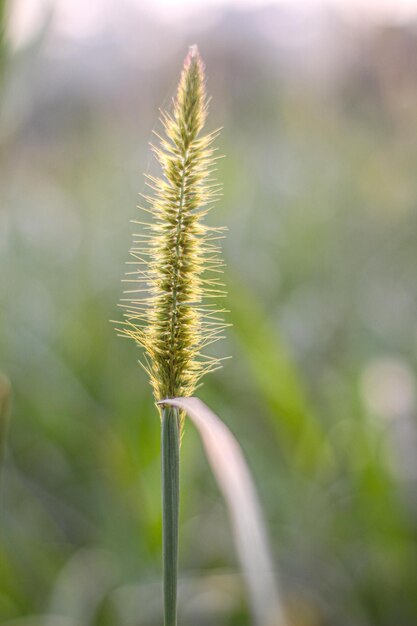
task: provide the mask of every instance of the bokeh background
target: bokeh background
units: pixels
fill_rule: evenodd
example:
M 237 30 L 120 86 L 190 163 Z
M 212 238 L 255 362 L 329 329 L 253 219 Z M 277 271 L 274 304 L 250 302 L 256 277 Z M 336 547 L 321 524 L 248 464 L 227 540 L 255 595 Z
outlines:
M 11 626 L 153 626 L 161 623 L 161 539 L 159 422 L 146 377 L 137 363 L 139 353 L 130 342 L 117 338 L 110 320 L 121 316 L 118 307 L 139 192 L 144 190 L 142 173 L 152 167 L 148 142 L 158 123 L 158 106 L 169 106 L 188 45 L 197 42 L 206 63 L 212 101 L 209 129 L 225 126 L 217 145 L 226 156 L 218 167 L 225 194 L 209 221 L 230 228 L 224 244 L 231 328 L 217 351 L 233 358 L 206 381 L 199 395 L 225 420 L 241 442 L 259 488 L 291 626 L 414 626 L 417 622 L 417 437 L 416 406 L 417 310 L 417 3 L 410 0 L 359 2 L 294 2 L 76 0 L 1 2 L 0 62 L 0 369 L 13 384 L 13 407 L 1 487 L 0 577 L 0 624 Z M 180 610 L 182 626 L 244 626 L 251 621 L 225 510 L 193 426 L 188 424 L 182 447 L 181 559 Z

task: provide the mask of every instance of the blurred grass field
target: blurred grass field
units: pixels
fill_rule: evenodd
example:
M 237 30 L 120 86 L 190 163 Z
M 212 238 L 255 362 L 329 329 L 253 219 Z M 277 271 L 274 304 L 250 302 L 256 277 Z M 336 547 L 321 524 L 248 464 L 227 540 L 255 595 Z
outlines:
M 199 395 L 224 419 L 241 442 L 255 476 L 268 523 L 291 626 L 412 626 L 417 623 L 417 439 L 416 406 L 417 293 L 417 140 L 416 26 L 356 28 L 337 21 L 317 39 L 335 59 L 336 70 L 302 52 L 310 27 L 297 22 L 287 43 L 277 41 L 268 28 L 282 13 L 225 11 L 213 24 L 201 16 L 174 33 L 166 23 L 140 11 L 131 16 L 125 5 L 113 23 L 95 35 L 64 38 L 48 15 L 26 42 L 15 47 L 7 34 L 3 37 L 0 115 L 0 371 L 12 382 L 13 398 L 8 446 L 2 474 L 0 552 L 0 624 L 11 626 L 152 626 L 160 623 L 161 532 L 159 422 L 148 384 L 133 346 L 117 337 L 109 320 L 116 318 L 138 193 L 144 189 L 142 173 L 151 167 L 148 144 L 160 107 L 171 95 L 186 47 L 196 39 L 206 62 L 212 100 L 210 124 L 225 126 L 218 143 L 226 158 L 218 165 L 225 195 L 209 219 L 230 229 L 224 243 L 230 329 L 227 340 L 215 349 L 233 358 L 206 381 Z M 183 626 L 240 626 L 251 623 L 226 513 L 193 428 L 187 425 L 182 448 L 181 557 L 180 610 Z

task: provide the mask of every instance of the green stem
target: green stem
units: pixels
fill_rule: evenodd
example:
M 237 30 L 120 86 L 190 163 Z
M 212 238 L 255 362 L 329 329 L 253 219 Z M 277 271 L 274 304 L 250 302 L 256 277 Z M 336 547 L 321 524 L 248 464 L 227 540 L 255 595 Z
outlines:
M 162 411 L 162 494 L 163 516 L 163 575 L 164 597 L 164 626 L 177 626 L 177 592 L 178 558 L 179 493 L 179 416 L 178 409 L 171 407 L 164 407 Z

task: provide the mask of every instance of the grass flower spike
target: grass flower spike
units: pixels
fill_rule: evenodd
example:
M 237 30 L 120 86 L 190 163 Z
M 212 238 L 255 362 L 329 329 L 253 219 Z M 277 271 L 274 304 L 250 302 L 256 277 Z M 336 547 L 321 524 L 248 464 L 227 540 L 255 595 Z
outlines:
M 126 277 L 129 283 L 137 284 L 137 288 L 127 291 L 128 300 L 123 302 L 125 322 L 121 331 L 144 349 L 144 366 L 150 377 L 156 400 L 192 395 L 202 375 L 217 368 L 221 360 L 204 354 L 205 347 L 221 338 L 225 325 L 221 317 L 222 311 L 213 303 L 213 299 L 223 295 L 223 286 L 219 278 L 223 265 L 217 240 L 222 237 L 222 228 L 209 227 L 203 220 L 219 194 L 219 186 L 212 179 L 216 158 L 212 144 L 219 132 L 201 135 L 207 114 L 208 104 L 205 88 L 204 67 L 196 46 L 192 46 L 185 60 L 172 113 L 162 112 L 163 136 L 156 135 L 160 145 L 151 147 L 162 169 L 162 178 L 146 175 L 151 194 L 142 196 L 146 204 L 141 208 L 151 216 L 152 221 L 139 223 L 143 232 L 135 236 L 131 255 L 137 268 Z

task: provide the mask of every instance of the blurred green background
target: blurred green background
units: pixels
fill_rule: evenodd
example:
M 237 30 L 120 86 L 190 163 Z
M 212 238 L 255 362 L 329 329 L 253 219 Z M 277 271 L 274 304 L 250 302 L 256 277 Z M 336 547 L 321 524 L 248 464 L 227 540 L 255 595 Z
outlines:
M 333 9 L 298 5 L 200 7 L 183 16 L 132 1 L 79 3 L 3 3 L 0 55 L 0 369 L 13 385 L 13 404 L 1 489 L 0 534 L 0 623 L 9 626 L 151 626 L 161 624 L 161 540 L 159 419 L 134 345 L 117 337 L 109 320 L 119 317 L 118 306 L 139 193 L 144 187 L 142 173 L 152 167 L 148 142 L 158 123 L 158 106 L 169 106 L 188 44 L 197 42 L 206 63 L 212 100 L 209 127 L 225 126 L 217 145 L 226 156 L 218 167 L 225 194 L 208 221 L 230 228 L 224 244 L 231 328 L 216 352 L 232 356 L 221 371 L 207 378 L 199 394 L 236 433 L 253 471 L 268 522 L 276 564 L 291 626 L 414 626 L 417 622 L 417 433 L 416 408 L 417 306 L 417 24 L 348 20 Z M 180 609 L 182 626 L 244 626 L 251 621 L 226 513 L 193 426 L 187 425 L 182 448 L 181 556 Z

